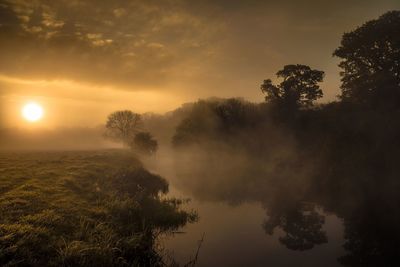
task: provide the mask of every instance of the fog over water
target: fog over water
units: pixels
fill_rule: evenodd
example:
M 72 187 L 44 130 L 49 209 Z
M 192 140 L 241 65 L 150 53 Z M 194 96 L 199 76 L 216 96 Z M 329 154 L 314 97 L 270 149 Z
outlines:
M 193 258 L 198 247 L 198 241 L 204 236 L 198 256 L 198 266 L 263 266 L 267 265 L 290 266 L 358 266 L 358 262 L 390 263 L 397 254 L 399 235 L 397 228 L 399 220 L 397 209 L 399 201 L 397 191 L 398 187 L 396 157 L 390 158 L 397 148 L 386 145 L 389 140 L 376 142 L 378 131 L 371 131 L 372 139 L 361 139 L 344 126 L 343 133 L 323 128 L 322 132 L 312 124 L 289 125 L 277 122 L 264 106 L 239 100 L 227 100 L 214 99 L 186 105 L 179 109 L 163 115 L 151 114 L 143 115 L 145 129 L 152 132 L 159 143 L 159 149 L 154 156 L 143 155 L 135 151 L 131 152 L 143 162 L 146 169 L 165 178 L 169 184 L 168 197 L 191 199 L 183 208 L 196 211 L 199 216 L 198 222 L 186 225 L 175 234 L 161 240 L 167 254 L 183 264 Z M 1 150 L 102 150 L 111 148 L 129 150 L 120 143 L 104 138 L 104 127 L 49 130 L 33 129 L 29 132 L 15 129 L 2 129 Z M 227 113 L 238 118 L 228 123 L 244 123 L 233 130 L 221 122 L 221 108 L 229 109 L 233 106 L 241 113 Z M 189 122 L 201 127 L 189 132 L 184 124 Z M 195 140 L 191 143 L 179 145 L 180 140 Z M 313 110 L 301 116 L 317 116 Z M 344 138 L 353 138 L 353 142 L 346 142 Z M 388 129 L 386 136 L 394 136 Z M 326 120 L 315 117 L 316 122 Z M 378 123 L 368 118 L 369 123 Z
M 245 191 L 248 184 L 237 176 L 244 172 L 245 159 L 240 160 L 242 164 L 238 164 L 238 157 L 233 155 L 214 151 L 217 155 L 206 163 L 215 162 L 210 168 L 205 162 L 205 155 L 203 155 L 203 162 L 199 164 L 199 154 L 194 151 L 190 152 L 191 156 L 187 155 L 178 158 L 171 157 L 172 150 L 160 151 L 155 161 L 147 162 L 149 168 L 161 174 L 170 181 L 170 195 L 178 197 L 192 199 L 186 206 L 199 212 L 200 219 L 198 223 L 185 226 L 181 232 L 165 240 L 165 247 L 182 263 L 186 262 L 192 258 L 198 246 L 198 241 L 204 236 L 199 255 L 198 266 L 292 266 L 296 265 L 309 266 L 340 266 L 336 259 L 345 253 L 342 247 L 343 239 L 343 228 L 342 221 L 334 214 L 326 212 L 321 208 L 317 208 L 318 213 L 325 215 L 325 221 L 321 230 L 325 232 L 329 243 L 315 246 L 312 250 L 305 251 L 294 251 L 288 249 L 280 243 L 279 238 L 286 234 L 279 228 L 273 235 L 268 235 L 263 228 L 263 223 L 268 219 L 266 203 L 257 200 L 256 192 L 243 193 L 239 197 L 236 192 L 228 192 L 232 190 L 238 190 Z M 262 177 L 247 177 L 247 183 L 253 184 Z M 265 199 L 269 198 L 272 190 L 264 188 Z M 224 165 L 225 160 L 237 160 L 233 165 Z M 181 171 L 178 166 L 184 166 L 185 173 L 180 175 Z M 257 194 L 262 194 L 263 189 L 259 188 Z M 228 196 L 238 196 L 233 199 Z M 195 160 L 193 154 L 197 155 Z M 189 157 L 192 162 L 188 161 Z

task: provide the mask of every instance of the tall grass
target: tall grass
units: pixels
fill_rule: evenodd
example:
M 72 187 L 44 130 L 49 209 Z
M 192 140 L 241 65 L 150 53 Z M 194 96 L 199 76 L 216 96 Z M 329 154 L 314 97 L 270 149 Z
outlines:
M 99 151 L 95 152 L 40 152 L 0 153 L 0 265 L 5 266 L 176 266 L 175 262 L 167 257 L 160 251 L 158 243 L 160 235 L 172 233 L 188 223 L 196 221 L 197 217 L 195 212 L 188 212 L 181 209 L 182 201 L 165 197 L 168 190 L 168 183 L 162 177 L 153 174 L 144 169 L 140 162 L 131 155 L 122 151 Z

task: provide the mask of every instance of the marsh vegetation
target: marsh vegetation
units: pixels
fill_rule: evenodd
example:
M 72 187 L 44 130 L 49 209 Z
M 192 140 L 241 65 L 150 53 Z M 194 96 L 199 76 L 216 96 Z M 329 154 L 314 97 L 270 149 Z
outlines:
M 169 259 L 160 249 L 158 239 L 162 235 L 171 234 L 187 223 L 194 222 L 197 218 L 196 213 L 180 209 L 182 200 L 164 197 L 168 190 L 168 183 L 164 178 L 148 172 L 136 158 L 124 151 L 102 151 L 100 152 L 20 152 L 0 154 L 0 186 L 1 190 L 0 205 L 0 265 L 5 266 L 164 266 Z

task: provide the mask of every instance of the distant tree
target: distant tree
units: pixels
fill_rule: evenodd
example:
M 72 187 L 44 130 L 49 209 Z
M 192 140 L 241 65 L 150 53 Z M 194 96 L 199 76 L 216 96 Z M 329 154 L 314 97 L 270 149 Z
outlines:
M 324 73 L 323 71 L 315 70 L 311 69 L 309 66 L 296 64 L 298 65 L 287 65 L 281 70 L 276 73 L 277 77 L 284 79 L 279 85 L 274 85 L 270 79 L 265 80 L 261 86 L 261 91 L 266 95 L 265 97 L 266 101 L 278 104 L 290 109 L 304 107 L 308 107 L 312 105 L 314 101 L 323 96 L 323 93 L 318 84 L 323 81 Z
M 242 130 L 249 124 L 254 123 L 250 115 L 253 110 L 253 106 L 241 99 L 235 98 L 230 98 L 218 104 L 213 110 L 215 114 L 218 121 L 218 126 L 220 130 L 224 132 L 228 132 L 232 130 Z
M 152 155 L 155 154 L 158 148 L 158 142 L 154 138 L 149 132 L 141 132 L 136 134 L 133 140 L 133 143 L 131 143 L 131 147 L 135 149 L 135 148 L 141 152 L 148 155 Z
M 343 70 L 341 73 L 342 79 L 342 99 L 362 103 L 369 103 L 378 102 L 385 105 L 393 102 L 397 105 L 400 100 L 400 11 L 391 11 L 374 20 L 368 21 L 360 27 L 353 31 L 343 35 L 340 47 L 335 50 L 333 55 L 338 57 L 342 60 L 339 65 Z
M 214 111 L 214 107 L 217 105 L 217 101 L 210 101 L 200 100 L 194 104 L 187 113 L 186 117 L 184 117 L 180 123 L 176 126 L 176 130 L 172 140 L 173 145 L 176 147 L 191 144 L 199 143 L 203 139 L 210 138 L 214 137 L 217 126 L 217 122 Z
M 106 126 L 107 131 L 106 134 L 107 136 L 123 142 L 124 144 L 129 145 L 136 134 L 139 130 L 142 124 L 141 117 L 140 115 L 128 110 L 124 110 L 122 111 L 117 111 L 110 114 L 107 119 Z
M 259 122 L 260 119 L 258 106 L 239 98 L 231 98 L 229 99 L 217 99 L 201 100 L 193 104 L 192 108 L 177 126 L 175 134 L 172 140 L 173 145 L 177 147 L 179 146 L 191 144 L 198 144 L 208 140 L 224 140 L 224 142 L 233 141 L 235 134 L 242 132 L 247 128 L 252 127 Z

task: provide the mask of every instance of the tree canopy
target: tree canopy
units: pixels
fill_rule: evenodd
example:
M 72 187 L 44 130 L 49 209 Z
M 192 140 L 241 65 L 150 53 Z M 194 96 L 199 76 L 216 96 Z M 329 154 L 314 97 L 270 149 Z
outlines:
M 134 136 L 140 129 L 142 123 L 140 114 L 137 114 L 131 111 L 127 110 L 120 111 L 116 111 L 110 114 L 107 119 L 106 126 L 107 132 L 107 136 L 121 141 L 125 143 L 125 144 L 129 144 Z
M 148 155 L 152 155 L 155 154 L 158 148 L 158 142 L 154 138 L 149 132 L 141 132 L 136 134 L 131 145 L 132 148 L 136 148 L 141 152 Z
M 311 69 L 309 66 L 297 64 L 298 65 L 287 65 L 281 70 L 276 73 L 277 77 L 284 80 L 277 85 L 274 85 L 270 79 L 265 80 L 261 86 L 261 91 L 266 95 L 265 97 L 266 101 L 276 103 L 291 108 L 307 107 L 312 105 L 314 101 L 323 96 L 323 93 L 318 84 L 323 81 L 324 72 L 322 71 Z
M 400 99 L 400 11 L 390 11 L 375 20 L 369 21 L 353 31 L 343 35 L 340 47 L 335 50 L 333 55 L 341 59 L 339 66 L 344 70 L 341 72 L 342 80 L 342 99 L 360 103 L 374 103 L 387 105 L 391 103 L 395 105 Z

